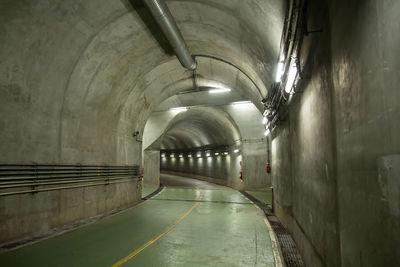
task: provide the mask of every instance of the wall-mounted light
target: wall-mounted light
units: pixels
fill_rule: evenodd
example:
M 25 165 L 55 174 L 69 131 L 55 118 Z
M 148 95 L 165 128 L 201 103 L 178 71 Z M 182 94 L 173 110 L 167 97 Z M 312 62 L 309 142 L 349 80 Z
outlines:
M 224 152 L 224 155 L 228 155 L 229 153 L 228 152 Z
M 191 158 L 192 156 L 193 155 L 189 154 L 188 157 Z
M 282 74 L 283 74 L 284 64 L 283 62 L 279 62 L 277 66 L 276 79 L 274 80 L 278 83 L 281 82 Z
M 285 87 L 285 91 L 286 93 L 290 93 L 293 87 L 295 80 L 298 71 L 296 66 L 291 66 L 289 70 L 289 72 L 286 85 Z
M 217 88 L 209 90 L 209 93 L 213 94 L 218 93 L 222 93 L 229 92 L 232 90 L 229 88 Z
M 268 121 L 267 117 L 263 117 L 262 124 L 266 125 Z
M 162 156 L 160 157 L 165 158 L 165 154 L 164 153 L 160 155 Z
M 173 154 L 171 154 L 170 157 L 172 158 L 176 155 Z
M 219 154 L 220 153 L 216 152 L 215 155 L 218 156 Z
M 210 157 L 210 153 L 208 151 L 206 154 L 207 157 Z
M 201 157 L 201 153 L 199 153 L 201 152 L 197 153 L 197 157 L 200 158 Z
M 237 153 L 239 152 L 239 149 L 233 149 L 235 150 L 232 152 Z
M 183 155 L 181 154 L 180 153 L 179 158 L 183 158 Z

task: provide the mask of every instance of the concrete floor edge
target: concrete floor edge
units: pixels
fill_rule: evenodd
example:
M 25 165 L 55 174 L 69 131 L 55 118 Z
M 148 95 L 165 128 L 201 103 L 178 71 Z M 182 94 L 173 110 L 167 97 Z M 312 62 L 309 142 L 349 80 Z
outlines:
M 268 205 L 263 203 L 250 194 L 244 191 L 238 191 L 248 199 L 264 214 L 265 218 L 265 222 L 269 231 L 271 227 L 271 231 L 273 234 L 273 238 L 271 235 L 271 240 L 274 245 L 274 239 L 278 244 L 278 252 L 283 266 L 304 266 L 303 262 L 302 257 L 292 236 L 288 231 L 282 224 L 274 213 L 272 208 Z M 278 236 L 276 230 L 280 231 Z M 274 254 L 275 257 L 275 250 L 273 250 Z M 284 254 L 283 249 L 285 252 Z

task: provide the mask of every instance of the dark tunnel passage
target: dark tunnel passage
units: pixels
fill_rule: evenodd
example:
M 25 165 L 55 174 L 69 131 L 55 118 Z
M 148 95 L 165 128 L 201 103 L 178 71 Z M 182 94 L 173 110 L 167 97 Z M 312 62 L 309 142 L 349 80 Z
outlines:
M 59 0 L 15 1 L 3 0 L 0 6 L 0 266 L 364 266 L 400 266 L 400 60 L 400 1 L 384 0 L 99 0 Z

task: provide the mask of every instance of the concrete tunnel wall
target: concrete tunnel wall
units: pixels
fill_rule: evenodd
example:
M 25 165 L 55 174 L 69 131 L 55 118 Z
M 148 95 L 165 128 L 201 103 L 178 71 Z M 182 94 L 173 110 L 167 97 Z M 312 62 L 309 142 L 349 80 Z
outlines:
M 272 145 L 272 158 L 273 184 L 275 188 L 275 211 L 279 218 L 293 235 L 307 266 L 400 266 L 400 191 L 399 176 L 400 131 L 399 86 L 400 24 L 398 18 L 400 11 L 400 1 L 309 1 L 308 8 L 309 20 L 308 29 L 323 29 L 322 33 L 311 34 L 306 37 L 301 58 L 301 65 L 311 66 L 311 70 L 305 70 L 305 75 L 311 74 L 311 80 L 301 80 L 298 89 L 304 93 L 296 95 L 289 107 L 290 114 L 274 134 Z
M 136 131 L 143 132 L 144 126 L 151 113 L 164 99 L 192 87 L 192 73 L 184 70 L 175 57 L 170 54 L 168 46 L 160 34 L 156 25 L 150 22 L 148 13 L 138 2 L 120 1 L 54 1 L 41 0 L 33 2 L 6 1 L 0 5 L 0 62 L 0 130 L 0 161 L 5 162 L 61 164 L 75 163 L 86 164 L 133 165 L 142 163 L 142 145 L 131 136 Z M 261 109 L 260 100 L 265 93 L 279 45 L 280 32 L 282 28 L 283 2 L 244 1 L 167 1 L 192 54 L 214 55 L 227 60 L 243 69 L 257 84 L 261 94 L 249 80 L 235 68 L 217 60 L 198 58 L 198 75 L 244 92 Z M 133 203 L 140 198 L 140 183 L 122 186 L 109 186 L 105 197 L 102 190 L 81 190 L 59 191 L 55 193 L 39 193 L 34 196 L 4 197 L 0 199 L 0 213 L 2 233 L 11 233 L 0 243 L 30 235 L 39 235 L 63 225 Z M 25 230 L 13 230 L 15 222 L 11 215 L 21 221 L 34 223 L 24 224 Z M 97 208 L 97 199 L 102 198 L 104 204 Z M 24 205 L 27 198 L 35 204 Z M 86 211 L 74 216 L 76 210 Z M 122 192 L 130 192 L 127 199 Z M 71 202 L 71 198 L 81 201 Z M 275 25 L 268 28 L 263 25 Z M 47 218 L 53 219 L 46 223 Z

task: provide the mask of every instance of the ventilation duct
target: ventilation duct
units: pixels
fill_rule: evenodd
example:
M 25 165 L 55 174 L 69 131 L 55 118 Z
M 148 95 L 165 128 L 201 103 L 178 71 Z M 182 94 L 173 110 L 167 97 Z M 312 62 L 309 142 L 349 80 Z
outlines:
M 182 35 L 177 26 L 175 21 L 172 16 L 164 0 L 143 0 L 147 6 L 160 27 L 173 49 L 181 64 L 186 68 L 190 70 L 195 70 L 197 66 L 196 62 L 191 55 L 183 39 Z

